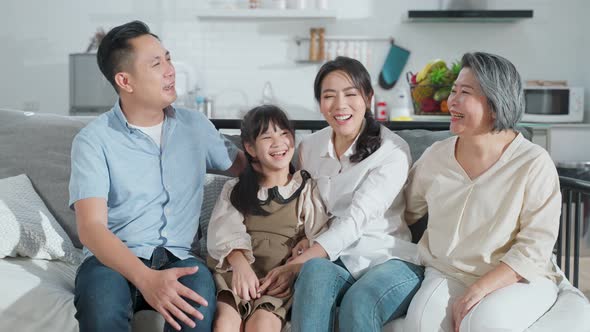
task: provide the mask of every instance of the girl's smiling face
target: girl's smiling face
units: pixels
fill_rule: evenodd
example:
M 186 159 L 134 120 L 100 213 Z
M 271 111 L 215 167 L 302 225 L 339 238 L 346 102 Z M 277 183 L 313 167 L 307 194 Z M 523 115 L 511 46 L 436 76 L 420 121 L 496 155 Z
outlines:
M 274 172 L 284 170 L 288 172 L 290 163 L 294 154 L 294 138 L 290 130 L 281 128 L 272 122 L 270 122 L 266 131 L 259 133 L 255 140 L 254 144 L 248 143 L 244 144 L 246 151 L 259 163 L 262 173 Z

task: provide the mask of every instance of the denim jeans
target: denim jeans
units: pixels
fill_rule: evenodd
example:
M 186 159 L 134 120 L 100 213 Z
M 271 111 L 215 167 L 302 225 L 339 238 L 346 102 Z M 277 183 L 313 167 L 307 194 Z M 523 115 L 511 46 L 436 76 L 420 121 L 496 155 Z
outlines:
M 326 332 L 333 331 L 337 306 L 340 306 L 338 317 L 338 328 L 340 332 L 353 331 L 357 332 L 370 331 L 381 331 L 383 326 L 388 322 L 405 314 L 412 298 L 419 288 L 424 276 L 424 268 L 401 260 L 393 259 L 372 268 L 362 276 L 359 280 L 355 280 L 339 260 L 333 263 L 326 259 L 312 259 L 304 264 L 295 283 L 294 302 L 292 308 L 292 327 L 294 332 L 301 331 L 309 332 L 316 331 Z
M 84 332 L 89 331 L 127 332 L 131 330 L 131 320 L 135 312 L 147 309 L 153 310 L 134 285 L 117 272 L 102 264 L 96 257 L 92 256 L 84 261 L 78 270 L 75 285 L 75 297 L 74 301 L 77 311 L 75 316 L 79 323 L 79 329 Z M 146 265 L 153 269 L 159 270 L 177 267 L 187 267 L 198 266 L 199 270 L 195 274 L 182 277 L 179 280 L 182 284 L 193 290 L 203 297 L 208 301 L 208 307 L 203 307 L 191 300 L 186 299 L 188 303 L 201 312 L 205 318 L 201 321 L 196 320 L 196 327 L 192 329 L 177 319 L 183 331 L 211 331 L 216 307 L 216 288 L 211 274 L 204 263 L 194 258 L 180 260 L 163 247 L 157 247 L 154 251 L 150 260 L 141 259 Z M 163 331 L 175 331 L 167 322 Z

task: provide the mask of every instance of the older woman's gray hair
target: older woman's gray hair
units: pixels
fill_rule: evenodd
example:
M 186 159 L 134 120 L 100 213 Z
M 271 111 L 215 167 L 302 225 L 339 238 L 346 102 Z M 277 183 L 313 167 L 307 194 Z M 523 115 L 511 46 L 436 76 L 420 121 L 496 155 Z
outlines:
M 520 75 L 513 64 L 508 60 L 500 56 L 482 52 L 476 52 L 472 53 L 465 53 L 462 58 L 462 68 L 468 67 L 472 70 L 481 87 L 484 94 L 487 98 L 491 111 L 494 112 L 496 117 L 493 130 L 498 131 L 513 129 L 520 120 L 525 108 L 525 98 L 521 79 Z

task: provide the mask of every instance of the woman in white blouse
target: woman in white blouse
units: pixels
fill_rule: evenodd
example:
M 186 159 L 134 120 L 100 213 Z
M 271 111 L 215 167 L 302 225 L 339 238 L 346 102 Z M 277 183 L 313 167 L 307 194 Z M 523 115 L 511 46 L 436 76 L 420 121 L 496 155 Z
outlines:
M 550 259 L 557 236 L 561 206 L 561 198 L 558 175 L 549 154 L 540 147 L 528 141 L 514 129 L 525 107 L 525 100 L 520 76 L 513 64 L 499 56 L 480 52 L 465 54 L 462 59 L 462 69 L 453 86 L 448 102 L 451 118 L 450 130 L 457 136 L 433 144 L 413 166 L 406 190 L 407 209 L 405 216 L 409 225 L 428 212 L 429 218 L 428 228 L 418 244 L 421 261 L 426 267 L 424 282 L 411 303 L 405 322 L 408 331 L 523 331 L 547 311 L 556 299 L 558 289 L 555 283 L 558 278 Z
M 423 268 L 418 265 L 417 246 L 411 242 L 411 234 L 402 216 L 405 204 L 402 192 L 411 162 L 409 147 L 404 140 L 374 120 L 369 106 L 373 93 L 369 74 L 362 64 L 354 59 L 339 57 L 322 65 L 316 77 L 314 87 L 315 97 L 329 126 L 304 138 L 300 145 L 300 167 L 308 171 L 317 182 L 320 194 L 332 219 L 328 229 L 316 238 L 316 242 L 306 250 L 294 253 L 295 257 L 282 271 L 292 266 L 291 280 L 297 274 L 292 311 L 292 326 L 294 331 L 331 331 L 335 322 L 335 308 L 339 306 L 339 331 L 380 331 L 385 323 L 404 314 L 423 277 Z M 266 280 L 269 284 L 281 276 L 272 272 Z

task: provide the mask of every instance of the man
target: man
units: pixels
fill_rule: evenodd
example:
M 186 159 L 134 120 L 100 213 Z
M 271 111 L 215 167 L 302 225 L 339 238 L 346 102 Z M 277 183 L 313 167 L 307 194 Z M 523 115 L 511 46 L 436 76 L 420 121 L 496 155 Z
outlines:
M 189 254 L 191 242 L 198 229 L 198 221 L 203 195 L 203 184 L 206 168 L 227 170 L 236 175 L 245 167 L 245 155 L 221 136 L 202 114 L 174 108 L 170 105 L 176 99 L 174 70 L 169 53 L 144 23 L 135 21 L 113 28 L 103 39 L 98 50 L 97 58 L 100 69 L 118 93 L 119 99 L 111 111 L 104 113 L 79 132 L 72 145 L 72 167 L 70 183 L 70 206 L 75 209 L 79 238 L 84 245 L 85 259 L 77 273 L 75 295 L 76 315 L 81 331 L 129 331 L 133 312 L 151 308 L 161 313 L 167 322 L 164 330 L 210 331 L 215 311 L 215 284 L 203 261 Z

